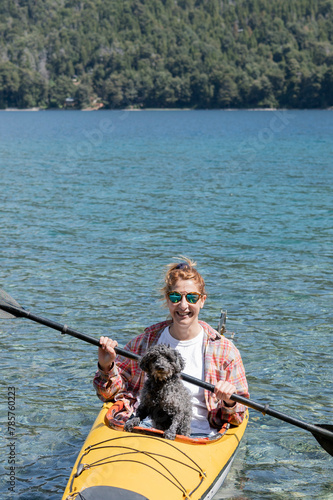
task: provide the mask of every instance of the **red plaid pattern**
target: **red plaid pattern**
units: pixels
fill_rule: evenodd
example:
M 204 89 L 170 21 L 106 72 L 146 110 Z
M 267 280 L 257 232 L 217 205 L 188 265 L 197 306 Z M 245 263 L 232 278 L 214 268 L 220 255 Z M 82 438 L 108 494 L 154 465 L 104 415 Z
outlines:
M 222 336 L 209 325 L 202 321 L 198 321 L 204 330 L 205 356 L 205 380 L 214 385 L 221 380 L 226 380 L 236 386 L 236 394 L 249 398 L 248 386 L 242 361 L 239 351 L 231 341 Z M 138 395 L 144 385 L 144 373 L 139 367 L 137 362 L 124 357 L 118 356 L 116 362 L 108 374 L 98 369 L 93 382 L 98 396 L 103 402 L 122 400 L 127 411 L 123 418 L 127 418 L 132 414 Z M 224 406 L 223 402 L 215 399 L 210 391 L 205 391 L 205 395 L 209 422 L 212 427 L 220 428 L 225 421 L 238 426 L 242 422 L 246 408 L 238 403 L 230 408 Z M 149 347 L 156 344 L 165 327 L 171 324 L 170 320 L 151 325 L 140 335 L 135 338 L 126 345 L 125 349 L 141 356 L 146 352 Z

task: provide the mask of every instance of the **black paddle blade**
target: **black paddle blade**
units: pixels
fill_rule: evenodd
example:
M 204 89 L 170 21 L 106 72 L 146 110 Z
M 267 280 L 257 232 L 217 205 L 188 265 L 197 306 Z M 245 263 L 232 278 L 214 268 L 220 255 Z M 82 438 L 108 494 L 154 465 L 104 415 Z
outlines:
M 4 319 L 15 318 L 18 316 L 14 314 L 1 308 L 1 306 L 8 307 L 12 307 L 20 309 L 24 309 L 8 294 L 4 290 L 0 289 L 0 319 Z
M 333 425 L 325 424 L 321 425 L 316 426 L 329 431 L 332 433 L 332 437 L 327 437 L 319 434 L 313 433 L 312 433 L 315 438 L 320 445 L 321 445 L 324 450 L 332 456 L 333 456 Z

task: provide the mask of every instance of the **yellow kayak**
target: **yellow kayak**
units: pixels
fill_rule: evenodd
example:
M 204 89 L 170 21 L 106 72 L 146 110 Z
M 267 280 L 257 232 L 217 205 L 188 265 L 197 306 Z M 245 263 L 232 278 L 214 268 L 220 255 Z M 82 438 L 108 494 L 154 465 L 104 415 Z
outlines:
M 122 431 L 122 424 L 117 424 L 115 405 L 106 402 L 102 408 L 86 440 L 74 466 L 63 496 L 63 500 L 178 500 L 186 499 L 197 500 L 207 500 L 212 498 L 221 486 L 230 468 L 236 452 L 246 428 L 248 420 L 248 411 L 241 426 L 235 427 L 226 424 L 214 438 L 189 438 L 178 435 L 174 441 L 163 438 L 161 431 L 135 427 L 135 432 L 130 433 Z

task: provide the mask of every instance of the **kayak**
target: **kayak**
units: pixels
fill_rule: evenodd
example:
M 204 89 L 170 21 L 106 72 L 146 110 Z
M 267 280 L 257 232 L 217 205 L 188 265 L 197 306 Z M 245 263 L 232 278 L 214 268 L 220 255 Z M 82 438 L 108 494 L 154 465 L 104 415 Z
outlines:
M 237 426 L 224 425 L 217 435 L 210 438 L 194 438 L 177 435 L 175 440 L 164 439 L 162 431 L 137 427 L 131 433 L 123 431 L 123 422 L 116 419 L 121 410 L 121 402 L 104 404 L 81 450 L 75 463 L 63 496 L 63 500 L 199 500 L 211 500 L 221 486 L 229 471 L 246 428 L 248 420 L 248 411 L 241 425 Z

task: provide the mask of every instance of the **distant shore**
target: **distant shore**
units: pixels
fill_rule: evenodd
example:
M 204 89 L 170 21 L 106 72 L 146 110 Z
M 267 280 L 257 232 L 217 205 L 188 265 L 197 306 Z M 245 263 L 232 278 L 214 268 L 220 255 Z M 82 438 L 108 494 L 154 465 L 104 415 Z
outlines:
M 0 111 L 7 112 L 27 112 L 50 111 L 82 111 L 86 112 L 93 111 L 129 111 L 133 112 L 148 111 L 216 111 L 224 111 L 228 112 L 233 111 L 260 111 L 264 112 L 275 111 L 299 111 L 306 110 L 319 111 L 328 110 L 332 111 L 333 107 L 323 108 L 136 108 L 132 107 L 115 109 L 99 108 L 85 108 L 81 109 L 65 108 L 42 108 L 34 107 L 32 108 L 12 108 L 0 109 Z

